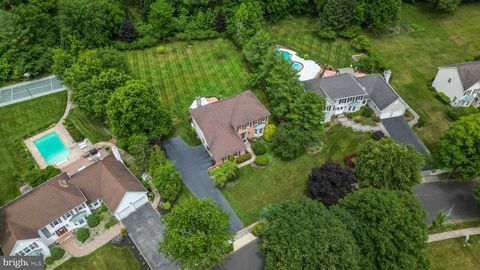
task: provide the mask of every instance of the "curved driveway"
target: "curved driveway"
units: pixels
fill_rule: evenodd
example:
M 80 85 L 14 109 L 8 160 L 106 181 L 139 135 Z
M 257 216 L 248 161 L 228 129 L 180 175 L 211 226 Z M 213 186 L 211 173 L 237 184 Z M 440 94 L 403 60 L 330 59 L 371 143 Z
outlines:
M 218 189 L 213 184 L 208 173 L 208 168 L 212 165 L 212 161 L 208 153 L 202 145 L 194 147 L 188 145 L 184 143 L 183 139 L 178 136 L 168 141 L 164 145 L 168 158 L 175 161 L 175 167 L 180 173 L 183 181 L 192 193 L 199 198 L 209 198 L 215 200 L 230 216 L 230 222 L 229 231 L 235 233 L 244 227 L 243 224 L 224 197 Z

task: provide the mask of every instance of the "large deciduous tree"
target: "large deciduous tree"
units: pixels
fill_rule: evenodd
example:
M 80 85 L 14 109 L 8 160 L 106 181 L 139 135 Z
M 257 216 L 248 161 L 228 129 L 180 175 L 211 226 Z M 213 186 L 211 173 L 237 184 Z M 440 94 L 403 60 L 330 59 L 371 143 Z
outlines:
M 152 169 L 150 173 L 152 178 L 152 182 L 160 193 L 160 196 L 170 202 L 175 202 L 180 194 L 183 184 L 179 172 L 175 168 L 173 162 L 167 159 L 163 164 Z
M 265 55 L 271 51 L 273 47 L 273 42 L 271 37 L 269 33 L 263 30 L 259 30 L 246 44 L 242 50 L 244 55 L 246 59 L 250 64 L 253 73 L 258 72 L 263 62 Z
M 287 116 L 287 120 L 295 126 L 307 132 L 311 135 L 318 135 L 323 129 L 323 125 L 321 124 L 325 119 L 324 110 L 325 106 L 325 99 L 321 97 L 317 94 L 312 92 L 304 92 L 291 104 L 289 113 Z
M 138 34 L 133 23 L 127 18 L 124 18 L 120 25 L 119 35 L 118 33 L 118 35 L 120 40 L 128 42 L 130 42 L 136 39 L 138 35 Z
M 425 254 L 427 235 L 427 225 L 425 221 L 425 213 L 417 198 L 410 191 L 392 191 L 383 189 L 363 188 L 348 195 L 335 206 L 329 209 L 340 217 L 352 233 L 361 252 L 360 270 L 395 269 L 399 270 L 408 269 L 424 270 L 429 269 L 429 262 Z
M 175 8 L 164 0 L 157 0 L 150 5 L 148 20 L 149 24 L 154 28 L 153 34 L 156 38 L 160 38 L 165 37 L 172 33 L 176 27 L 176 22 L 174 16 Z
M 369 141 L 361 145 L 355 163 L 354 173 L 360 183 L 379 188 L 385 188 L 395 190 L 409 190 L 415 185 L 421 183 L 421 176 L 420 171 L 425 162 L 425 158 L 410 145 L 405 146 L 394 142 L 391 138 L 385 138 L 379 141 Z
M 365 15 L 365 24 L 370 28 L 375 30 L 380 31 L 384 30 L 390 23 L 397 21 L 399 17 L 402 4 L 402 0 L 365 0 L 365 9 L 364 7 Z
M 262 28 L 263 22 L 263 8 L 261 3 L 257 1 L 247 1 L 241 3 L 235 11 L 233 17 L 229 23 L 228 28 L 230 34 L 235 42 L 241 47 L 242 47 L 247 43 L 249 39 L 253 37 L 258 30 Z
M 433 154 L 435 160 L 439 166 L 450 169 L 452 174 L 464 179 L 470 179 L 480 175 L 480 114 L 473 114 L 462 118 L 461 118 L 452 124 L 440 140 L 437 145 Z
M 273 141 L 274 153 L 280 157 L 285 160 L 291 160 L 299 156 L 305 152 L 305 146 L 308 141 L 307 135 L 301 130 L 288 123 L 283 123 L 278 126 L 275 132 Z
M 115 1 L 99 0 L 95 1 L 85 0 L 58 0 L 58 19 L 62 44 L 65 46 L 71 46 L 72 39 L 76 39 L 83 43 L 88 48 L 94 48 L 108 45 L 113 37 L 118 33 L 120 23 L 123 17 L 121 9 Z
M 355 13 L 357 9 L 358 4 L 356 0 L 328 0 L 323 6 L 319 15 L 319 21 L 320 31 L 329 30 L 333 30 L 337 32 L 344 30 L 350 27 L 356 23 L 362 23 L 355 21 Z
M 170 113 L 162 106 L 157 93 L 151 87 L 147 86 L 146 82 L 135 80 L 130 80 L 124 86 L 117 89 L 110 99 L 107 105 L 107 112 L 108 120 L 115 134 L 120 137 L 128 137 L 132 134 L 141 133 L 160 138 L 164 138 L 172 129 L 172 123 Z
M 340 165 L 333 162 L 326 162 L 320 167 L 313 168 L 308 180 L 308 190 L 311 198 L 320 201 L 327 206 L 330 206 L 336 203 L 354 189 L 355 177 L 350 168 L 342 168 Z
M 272 106 L 272 113 L 277 119 L 284 120 L 291 110 L 291 107 L 295 100 L 299 97 L 303 90 L 303 85 L 298 79 L 297 71 L 294 70 L 289 62 L 280 56 L 274 56 L 272 65 L 266 76 L 266 86 L 265 91 L 271 102 Z
M 352 270 L 359 269 L 359 250 L 351 233 L 338 217 L 331 213 L 321 204 L 306 198 L 283 202 L 269 206 L 263 209 L 261 215 L 262 225 L 261 236 L 263 241 L 262 248 L 265 258 L 265 270 L 316 269 L 323 269 Z
M 428 1 L 433 8 L 443 11 L 447 12 L 451 12 L 455 11 L 458 6 L 461 2 L 461 0 L 428 0 Z
M 228 214 L 220 209 L 215 202 L 208 200 L 200 200 L 192 196 L 190 199 L 176 206 L 170 214 L 165 216 L 164 220 L 166 227 L 164 234 L 164 240 L 160 244 L 159 251 L 176 259 L 184 269 L 205 269 L 211 266 L 220 264 L 224 255 L 229 251 L 230 247 L 229 241 L 232 240 L 232 236 L 227 230 L 229 223 L 229 218 Z

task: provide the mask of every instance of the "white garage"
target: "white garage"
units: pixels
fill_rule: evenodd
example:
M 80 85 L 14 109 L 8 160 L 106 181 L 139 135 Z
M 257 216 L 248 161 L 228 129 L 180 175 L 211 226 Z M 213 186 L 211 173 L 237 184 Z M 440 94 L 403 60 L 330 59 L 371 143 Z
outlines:
M 396 117 L 404 115 L 406 108 L 406 106 L 404 102 L 399 98 L 389 105 L 384 109 L 381 112 L 379 116 L 380 119 L 384 119 Z
M 122 220 L 133 212 L 140 207 L 149 202 L 148 200 L 147 193 L 145 192 L 127 192 L 122 199 L 114 214 L 117 219 Z

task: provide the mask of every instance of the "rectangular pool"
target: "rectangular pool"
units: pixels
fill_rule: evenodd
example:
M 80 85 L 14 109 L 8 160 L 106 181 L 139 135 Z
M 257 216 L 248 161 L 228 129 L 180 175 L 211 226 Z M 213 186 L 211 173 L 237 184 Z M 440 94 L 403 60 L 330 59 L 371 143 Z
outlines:
M 42 156 L 49 166 L 50 165 L 59 164 L 66 160 L 70 153 L 63 143 L 60 138 L 56 132 L 53 132 L 46 135 L 41 138 L 34 141 L 34 143 Z

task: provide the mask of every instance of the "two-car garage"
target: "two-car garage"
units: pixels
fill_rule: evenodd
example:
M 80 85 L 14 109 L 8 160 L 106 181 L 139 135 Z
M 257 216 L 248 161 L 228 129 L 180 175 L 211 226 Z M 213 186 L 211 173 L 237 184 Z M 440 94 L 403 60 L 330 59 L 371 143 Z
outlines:
M 384 119 L 396 117 L 404 115 L 405 111 L 407 107 L 406 107 L 405 103 L 402 102 L 400 98 L 394 102 L 381 111 L 379 117 L 380 119 Z
M 121 220 L 125 218 L 139 208 L 150 201 L 148 201 L 147 193 L 145 192 L 127 192 L 124 196 L 119 205 L 114 213 L 115 217 L 120 220 Z

